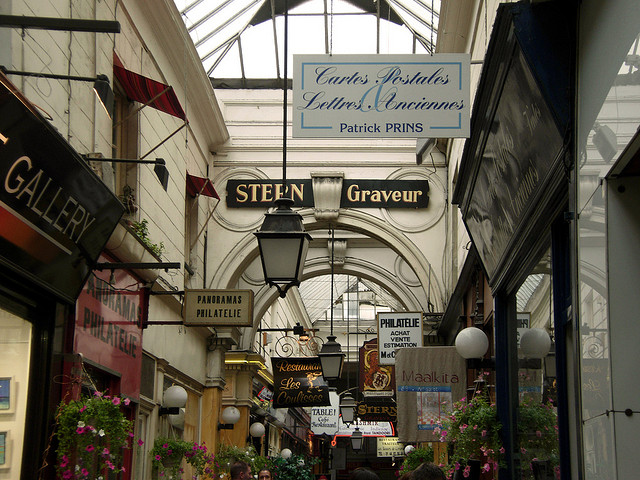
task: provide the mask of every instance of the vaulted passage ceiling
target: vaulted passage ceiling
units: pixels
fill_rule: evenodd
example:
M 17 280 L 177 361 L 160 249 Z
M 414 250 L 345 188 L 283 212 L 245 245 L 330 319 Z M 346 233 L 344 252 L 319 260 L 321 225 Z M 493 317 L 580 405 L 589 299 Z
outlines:
M 245 86 L 258 89 L 262 84 L 258 80 L 283 78 L 284 20 L 285 3 L 288 8 L 288 56 L 295 54 L 429 54 L 435 51 L 440 13 L 440 0 L 243 0 L 175 0 L 176 5 L 191 36 L 208 75 L 214 79 L 246 79 Z M 286 76 L 291 77 L 291 68 Z M 293 65 L 290 57 L 288 65 Z

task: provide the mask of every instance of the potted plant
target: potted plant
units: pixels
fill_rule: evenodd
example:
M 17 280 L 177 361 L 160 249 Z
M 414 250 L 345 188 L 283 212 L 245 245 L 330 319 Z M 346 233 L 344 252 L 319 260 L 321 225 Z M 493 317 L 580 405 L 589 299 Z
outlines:
M 493 475 L 503 457 L 504 451 L 499 434 L 501 426 L 497 416 L 496 405 L 490 402 L 487 395 L 480 394 L 475 396 L 468 402 L 464 399 L 454 404 L 452 412 L 434 429 L 441 437 L 441 441 L 449 441 L 451 450 L 449 473 L 452 477 L 473 478 L 472 471 L 477 471 L 479 475 L 486 471 L 488 475 Z M 538 471 L 545 472 L 558 467 L 557 417 L 552 405 L 526 400 L 519 405 L 518 438 L 521 452 L 522 478 L 534 478 Z
M 434 450 L 429 446 L 414 449 L 406 455 L 400 468 L 397 476 L 401 476 L 404 474 L 412 471 L 425 462 L 434 462 Z
M 129 400 L 118 396 L 110 396 L 97 392 L 92 396 L 61 403 L 57 408 L 55 434 L 58 443 L 56 454 L 57 461 L 56 468 L 59 476 L 65 480 L 107 477 L 110 472 L 117 473 L 124 470 L 122 463 L 122 453 L 124 448 L 130 448 L 130 440 L 132 436 L 132 422 L 127 419 L 120 407 L 121 403 L 128 406 Z
M 250 465 L 253 473 L 258 473 L 258 469 L 265 463 L 262 460 L 257 466 L 256 463 L 257 459 L 265 457 L 259 457 L 254 446 L 249 444 L 245 447 L 241 447 L 234 445 L 219 444 L 216 456 L 216 467 L 218 472 L 221 473 L 227 472 L 232 464 L 237 461 L 243 461 Z
M 177 438 L 159 437 L 155 439 L 153 448 L 149 451 L 152 459 L 152 465 L 160 478 L 164 478 L 176 480 L 180 478 L 183 472 L 182 463 L 183 460 L 192 467 L 195 475 L 209 475 L 215 472 L 214 456 L 207 451 L 207 447 L 198 443 Z
M 270 458 L 267 465 L 274 477 L 279 480 L 314 480 L 315 476 L 312 472 L 312 466 L 320 462 L 320 458 L 306 458 L 300 455 L 293 454 L 288 458 L 284 458 L 280 456 L 276 457 Z
M 499 434 L 501 425 L 498 419 L 495 404 L 491 403 L 486 395 L 478 394 L 469 401 L 463 399 L 454 403 L 453 409 L 445 419 L 436 427 L 435 433 L 441 435 L 441 441 L 446 441 L 450 443 L 452 451 L 449 473 L 455 475 L 460 471 L 464 478 L 469 478 L 473 469 L 485 472 L 492 472 L 497 470 L 503 451 Z M 479 468 L 476 467 L 476 462 L 480 462 Z

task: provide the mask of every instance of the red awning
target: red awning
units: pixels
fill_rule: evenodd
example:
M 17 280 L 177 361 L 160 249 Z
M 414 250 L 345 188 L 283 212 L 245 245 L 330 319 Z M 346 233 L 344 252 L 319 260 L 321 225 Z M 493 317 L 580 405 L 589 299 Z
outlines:
M 172 87 L 125 69 L 118 57 L 114 53 L 114 74 L 122 86 L 128 98 L 143 104 L 147 104 L 151 107 L 179 118 L 186 121 L 186 116 L 176 95 Z
M 219 200 L 220 198 L 215 190 L 213 185 L 210 179 L 191 175 L 187 173 L 186 184 L 187 191 L 190 195 L 195 197 L 199 194 L 208 196 Z

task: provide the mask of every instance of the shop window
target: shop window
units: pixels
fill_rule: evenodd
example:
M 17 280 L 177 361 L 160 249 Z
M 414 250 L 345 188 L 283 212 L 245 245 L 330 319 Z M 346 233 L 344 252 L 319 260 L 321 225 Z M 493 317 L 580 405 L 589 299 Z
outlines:
M 195 274 L 195 270 L 197 266 L 197 250 L 199 227 L 198 218 L 199 216 L 198 197 L 194 197 L 187 192 L 185 196 L 185 266 L 189 266 L 185 270 L 191 278 Z
M 20 478 L 22 455 L 24 448 L 25 427 L 28 392 L 31 349 L 32 327 L 29 322 L 5 310 L 0 306 L 0 362 L 0 478 Z
M 117 83 L 114 91 L 115 99 L 113 142 L 112 158 L 137 159 L 139 154 L 139 113 L 134 113 L 135 107 L 128 99 Z M 125 214 L 133 217 L 138 209 L 138 172 L 139 164 L 131 163 L 114 163 L 115 179 L 115 192 L 121 200 L 126 209 Z
M 150 400 L 153 400 L 154 396 L 155 382 L 155 360 L 144 352 L 142 356 L 141 376 L 140 394 Z

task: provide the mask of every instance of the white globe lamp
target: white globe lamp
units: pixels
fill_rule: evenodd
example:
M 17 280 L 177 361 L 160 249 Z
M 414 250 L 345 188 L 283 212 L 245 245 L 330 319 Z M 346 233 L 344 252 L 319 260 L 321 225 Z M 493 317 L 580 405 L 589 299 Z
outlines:
M 181 386 L 177 385 L 173 385 L 164 392 L 164 406 L 168 408 L 181 408 L 185 407 L 187 402 L 188 396 L 186 390 Z
M 539 328 L 530 328 L 521 335 L 520 342 L 520 349 L 522 354 L 525 358 L 542 359 L 548 354 L 551 346 L 551 340 L 546 330 Z
M 404 451 L 405 455 L 406 455 L 410 454 L 414 449 L 415 451 L 415 446 L 411 445 L 407 445 L 406 447 L 405 445 Z
M 485 333 L 480 329 L 476 327 L 467 327 L 459 332 L 455 340 L 455 346 L 459 355 L 466 359 L 478 359 L 483 358 L 487 351 L 489 346 L 489 342 Z
M 265 433 L 265 426 L 261 423 L 259 422 L 255 422 L 250 426 L 249 431 L 250 435 L 255 438 L 258 437 L 262 437 Z
M 290 449 L 286 448 L 280 452 L 280 456 L 285 459 L 287 459 L 291 457 L 292 456 L 292 452 Z

